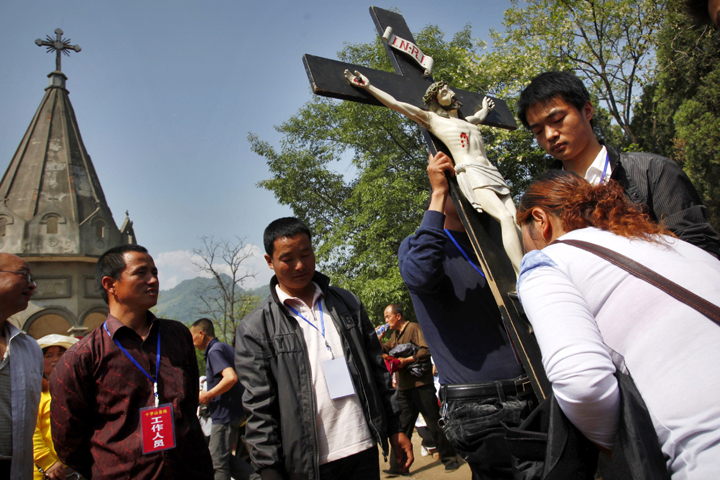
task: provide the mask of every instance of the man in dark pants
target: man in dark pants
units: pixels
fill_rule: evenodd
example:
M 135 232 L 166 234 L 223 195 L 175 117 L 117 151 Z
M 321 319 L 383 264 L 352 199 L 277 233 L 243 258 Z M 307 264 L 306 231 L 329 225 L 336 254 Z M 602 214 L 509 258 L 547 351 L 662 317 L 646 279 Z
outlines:
M 521 94 L 518 104 L 518 116 L 525 127 L 530 129 L 543 149 L 558 160 L 550 167 L 571 171 L 595 185 L 613 179 L 622 186 L 628 199 L 634 203 L 642 204 L 652 220 L 660 222 L 680 238 L 703 249 L 716 258 L 720 258 L 720 237 L 706 219 L 706 209 L 688 177 L 674 161 L 658 155 L 646 153 L 623 153 L 596 140 L 591 122 L 594 112 L 588 91 L 580 79 L 570 72 L 547 72 L 536 76 Z
M 504 329 L 498 308 L 472 248 L 468 236 L 450 199 L 446 173 L 454 174 L 453 162 L 447 155 L 441 153 L 429 160 L 428 171 L 432 192 L 430 205 L 418 230 L 403 241 L 399 250 L 400 273 L 409 290 L 418 320 L 438 370 L 441 384 L 442 418 L 443 431 L 456 452 L 468 462 L 475 479 L 512 479 L 511 459 L 505 442 L 501 422 L 516 427 L 532 407 L 530 397 L 526 395 L 522 368 L 513 351 L 509 338 Z
M 209 447 L 215 473 L 215 480 L 230 480 L 231 476 L 236 480 L 246 480 L 257 478 L 252 467 L 232 454 L 233 445 L 239 442 L 241 427 L 245 417 L 242 404 L 242 388 L 238 381 L 234 366 L 234 349 L 216 338 L 212 321 L 206 318 L 201 318 L 193 323 L 190 329 L 194 346 L 199 350 L 204 352 L 206 363 L 206 371 L 207 391 L 201 391 L 199 395 L 199 403 L 208 405 L 212 423 Z
M 387 306 L 384 312 L 385 321 L 392 332 L 389 341 L 382 344 L 383 350 L 386 354 L 395 347 L 404 344 L 411 344 L 418 348 L 417 353 L 410 356 L 398 358 L 401 367 L 397 374 L 397 396 L 401 411 L 400 420 L 402 430 L 409 439 L 412 435 L 413 429 L 419 413 L 423 415 L 446 472 L 456 471 L 459 467 L 457 456 L 438 424 L 440 418 L 438 400 L 436 395 L 430 359 L 430 351 L 426 343 L 419 325 L 405 320 L 402 308 L 395 303 Z M 411 373 L 410 365 L 425 363 L 427 367 L 420 376 Z

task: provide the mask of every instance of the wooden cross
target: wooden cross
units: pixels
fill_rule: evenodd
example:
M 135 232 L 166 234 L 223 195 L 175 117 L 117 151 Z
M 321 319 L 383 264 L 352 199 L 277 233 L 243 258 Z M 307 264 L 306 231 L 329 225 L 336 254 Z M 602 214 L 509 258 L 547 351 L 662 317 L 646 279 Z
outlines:
M 400 14 L 370 6 L 370 13 L 379 34 L 384 36 L 389 26 L 396 36 L 407 42 L 406 54 L 394 49 L 385 41 L 384 44 L 396 73 L 392 73 L 305 54 L 302 59 L 314 94 L 374 105 L 383 105 L 364 89 L 358 89 L 349 84 L 344 75 L 345 70 L 358 71 L 372 80 L 373 85 L 390 94 L 398 100 L 424 109 L 423 96 L 433 80 L 424 67 L 419 65 L 419 50 L 404 19 Z M 503 247 L 499 224 L 486 213 L 478 213 L 463 196 L 454 177 L 449 177 L 451 195 L 489 284 L 514 347 L 531 381 L 536 396 L 541 400 L 550 394 L 550 386 L 541 363 L 540 351 L 530 325 L 515 295 L 515 273 Z M 518 127 L 504 100 L 493 98 L 495 106 L 482 124 L 513 130 Z M 459 118 L 470 116 L 481 108 L 484 95 L 452 88 L 463 105 L 459 111 Z M 422 129 L 430 150 L 434 155 L 439 149 L 450 155 L 446 147 L 426 130 Z
M 77 52 L 81 52 L 81 47 L 78 45 L 70 45 L 70 38 L 62 39 L 63 31 L 59 28 L 53 32 L 57 35 L 55 39 L 47 35 L 45 41 L 39 38 L 35 40 L 36 45 L 41 46 L 47 46 L 47 52 L 56 52 L 56 71 L 61 72 L 61 53 L 69 56 L 69 50 L 73 50 Z

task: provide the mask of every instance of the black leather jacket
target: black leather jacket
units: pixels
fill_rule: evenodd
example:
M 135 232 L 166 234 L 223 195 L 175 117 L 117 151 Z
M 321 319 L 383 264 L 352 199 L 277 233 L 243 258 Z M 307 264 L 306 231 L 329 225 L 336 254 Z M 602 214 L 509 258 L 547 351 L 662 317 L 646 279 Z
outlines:
M 274 276 L 270 283 L 271 295 L 241 322 L 236 333 L 236 370 L 244 389 L 243 402 L 248 418 L 245 438 L 250 448 L 250 460 L 264 480 L 272 478 L 319 480 L 318 447 L 315 414 L 316 409 L 309 358 L 302 330 L 283 305 L 279 303 L 276 293 L 277 280 Z M 323 289 L 325 305 L 343 341 L 343 350 L 353 382 L 372 435 L 382 446 L 383 454 L 387 456 L 388 436 L 400 431 L 397 406 L 390 400 L 393 393 L 391 378 L 383 360 L 381 346 L 362 304 L 355 295 L 345 290 L 329 286 L 329 278 L 316 272 L 312 280 Z
M 649 153 L 630 153 L 620 152 L 611 146 L 605 145 L 610 159 L 611 179 L 616 180 L 623 188 L 628 199 L 634 203 L 647 205 L 647 212 L 653 221 L 660 222 L 680 238 L 706 251 L 717 258 L 720 258 L 720 236 L 707 221 L 705 207 L 690 180 L 677 163 L 665 157 Z M 562 163 L 558 161 L 552 163 L 551 168 L 562 168 Z

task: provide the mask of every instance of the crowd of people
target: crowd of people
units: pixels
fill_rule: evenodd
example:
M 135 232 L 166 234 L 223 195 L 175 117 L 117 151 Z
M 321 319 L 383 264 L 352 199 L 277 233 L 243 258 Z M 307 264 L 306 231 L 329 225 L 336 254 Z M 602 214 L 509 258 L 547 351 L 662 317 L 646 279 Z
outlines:
M 174 479 L 359 480 L 380 479 L 379 454 L 392 457 L 388 474 L 407 475 L 415 457 L 410 439 L 419 413 L 447 472 L 467 461 L 474 479 L 513 479 L 515 467 L 505 439 L 505 429 L 519 426 L 537 404 L 469 238 L 448 193 L 457 166 L 442 152 L 429 158 L 430 203 L 416 232 L 402 242 L 398 254 L 400 273 L 410 294 L 417 322 L 407 321 L 402 304 L 390 303 L 383 314 L 389 337 L 383 344 L 359 297 L 330 283 L 330 279 L 316 270 L 311 230 L 298 218 L 279 218 L 264 229 L 265 260 L 273 273 L 269 296 L 240 323 L 232 346 L 217 340 L 211 320 L 199 319 L 189 328 L 179 322 L 156 318 L 151 311 L 159 295 L 158 271 L 150 254 L 140 245 L 124 245 L 110 249 L 97 260 L 96 281 L 110 312 L 105 322 L 80 340 L 56 334 L 33 340 L 7 320 L 26 308 L 36 287 L 28 263 L 15 255 L 0 253 L 0 478 Z M 531 184 L 520 200 L 517 217 L 525 253 L 519 269 L 517 291 L 541 349 L 544 368 L 562 412 L 603 455 L 611 453 L 620 428 L 620 393 L 615 371 L 631 375 L 645 403 L 669 474 L 674 479 L 709 479 L 720 469 L 720 387 L 709 367 L 720 362 L 720 329 L 704 313 L 572 242 L 599 245 L 628 257 L 715 305 L 720 305 L 720 238 L 707 221 L 705 208 L 689 179 L 674 161 L 650 153 L 623 153 L 597 140 L 592 125 L 594 108 L 583 82 L 569 72 L 547 72 L 536 77 L 520 95 L 518 117 L 557 164 Z M 207 387 L 199 392 L 195 348 L 205 354 Z M 208 442 L 197 418 L 198 406 L 206 404 L 212 424 Z M 439 393 L 432 380 L 435 367 L 439 378 Z

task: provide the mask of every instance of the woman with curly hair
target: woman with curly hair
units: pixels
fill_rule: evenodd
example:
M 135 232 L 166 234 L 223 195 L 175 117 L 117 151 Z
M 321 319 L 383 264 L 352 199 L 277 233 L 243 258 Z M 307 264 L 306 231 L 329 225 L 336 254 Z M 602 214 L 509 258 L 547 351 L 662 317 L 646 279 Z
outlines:
M 648 408 L 671 478 L 716 478 L 720 467 L 720 376 L 720 327 L 698 311 L 593 253 L 555 240 L 579 240 L 600 245 L 625 255 L 716 305 L 720 304 L 720 261 L 699 248 L 676 238 L 625 199 L 621 187 L 613 182 L 594 186 L 570 172 L 555 170 L 546 173 L 531 184 L 521 199 L 517 217 L 526 251 L 518 283 L 518 293 L 535 333 L 542 352 L 542 361 L 561 409 L 583 434 L 602 449 L 611 450 L 618 427 L 620 394 L 614 372 L 618 370 L 631 375 Z

